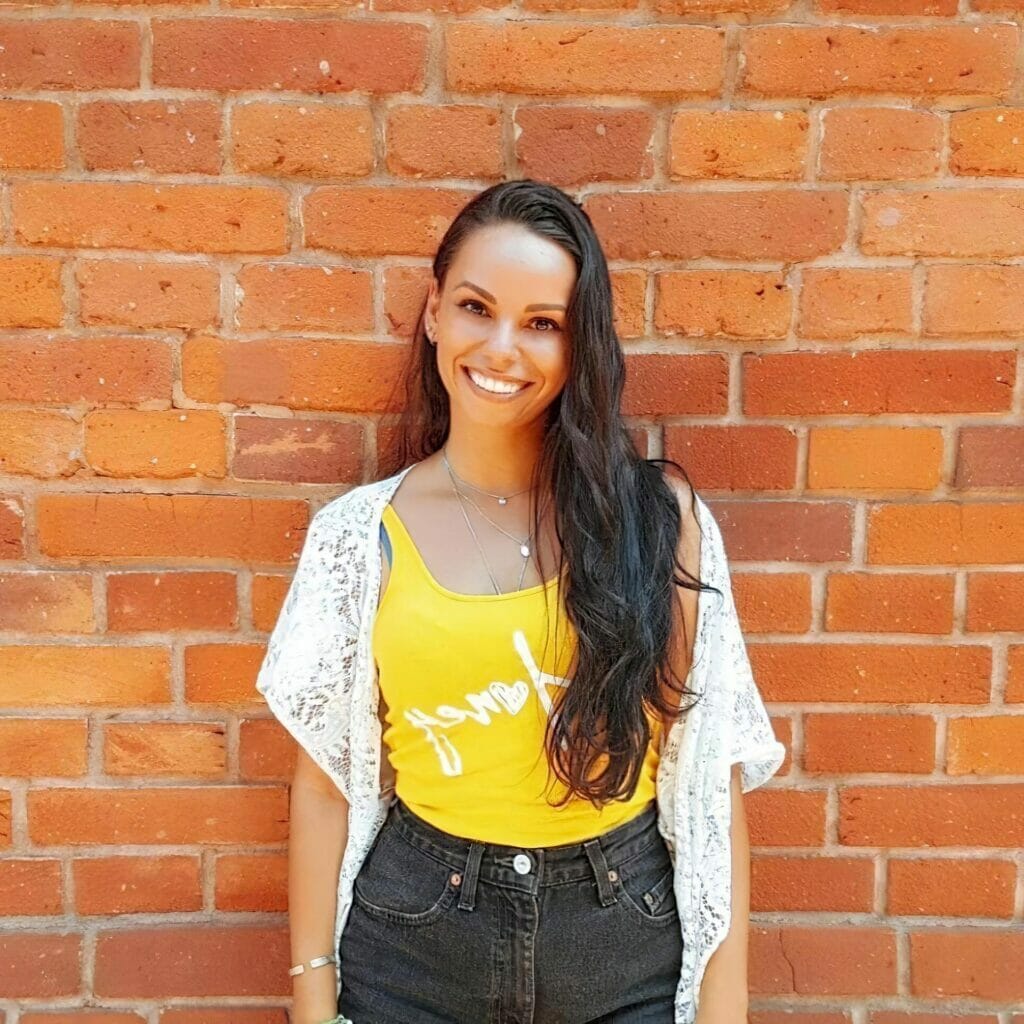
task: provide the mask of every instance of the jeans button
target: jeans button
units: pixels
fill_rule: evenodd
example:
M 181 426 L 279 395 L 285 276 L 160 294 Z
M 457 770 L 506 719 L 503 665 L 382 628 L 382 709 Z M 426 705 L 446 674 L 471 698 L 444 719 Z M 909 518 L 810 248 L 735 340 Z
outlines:
M 516 854 L 513 860 L 513 867 L 516 872 L 522 875 L 528 874 L 531 869 L 531 862 L 529 857 L 525 854 Z

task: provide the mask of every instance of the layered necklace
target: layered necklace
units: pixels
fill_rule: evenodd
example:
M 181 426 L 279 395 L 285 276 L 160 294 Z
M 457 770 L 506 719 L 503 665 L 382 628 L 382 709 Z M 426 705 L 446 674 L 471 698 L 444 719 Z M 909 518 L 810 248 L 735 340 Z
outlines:
M 460 484 L 497 501 L 498 505 L 507 505 L 509 499 L 532 489 L 528 487 L 508 495 L 501 495 L 488 492 L 463 480 L 455 474 L 447 457 L 446 445 L 441 448 L 443 460 L 449 474 L 455 494 L 467 526 L 479 551 L 482 562 L 487 572 L 496 596 L 502 593 L 488 562 L 482 546 L 465 507 L 467 502 L 477 509 L 480 515 L 500 532 L 515 542 L 524 560 L 516 589 L 522 589 L 522 583 L 530 555 L 534 531 L 532 526 L 526 538 L 520 539 L 496 522 L 482 510 L 484 509 L 457 485 Z

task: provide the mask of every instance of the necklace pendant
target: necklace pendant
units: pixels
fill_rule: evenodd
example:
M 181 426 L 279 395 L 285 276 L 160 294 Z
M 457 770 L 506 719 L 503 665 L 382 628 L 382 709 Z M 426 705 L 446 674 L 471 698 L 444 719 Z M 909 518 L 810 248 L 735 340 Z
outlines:
M 524 558 L 528 558 L 530 554 L 530 550 L 528 544 L 524 544 L 520 546 L 520 551 Z
M 503 497 L 499 497 L 497 500 L 499 505 L 506 505 L 507 503 L 507 498 Z

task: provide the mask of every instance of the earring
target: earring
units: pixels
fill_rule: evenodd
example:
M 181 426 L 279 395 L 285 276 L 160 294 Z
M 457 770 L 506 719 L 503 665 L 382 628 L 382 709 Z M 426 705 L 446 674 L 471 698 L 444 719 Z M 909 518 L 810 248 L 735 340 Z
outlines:
M 434 339 L 428 330 L 425 329 L 425 335 L 427 339 L 430 344 L 436 344 Z

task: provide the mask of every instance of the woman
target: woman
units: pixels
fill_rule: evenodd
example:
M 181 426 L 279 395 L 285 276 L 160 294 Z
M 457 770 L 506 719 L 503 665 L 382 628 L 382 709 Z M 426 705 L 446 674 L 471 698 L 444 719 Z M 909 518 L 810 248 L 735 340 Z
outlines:
M 745 1021 L 745 912 L 730 935 L 732 952 L 713 973 L 692 935 L 693 860 L 679 856 L 680 728 L 706 696 L 691 688 L 699 620 L 709 648 L 715 622 L 736 629 L 730 592 L 700 581 L 697 570 L 716 564 L 711 516 L 690 487 L 639 456 L 619 412 L 625 362 L 612 325 L 612 297 L 606 262 L 588 217 L 564 192 L 532 181 L 512 181 L 481 192 L 456 218 L 440 244 L 414 345 L 394 475 L 333 500 L 315 516 L 256 686 L 301 745 L 292 788 L 289 890 L 296 1024 L 351 1020 L 358 1024 L 691 1021 L 701 974 L 716 994 L 702 1006 L 700 1022 Z M 783 757 L 748 674 L 743 688 L 712 695 L 703 729 L 684 760 L 704 757 L 707 836 L 728 826 L 721 778 L 707 767 L 743 763 L 747 790 L 777 771 Z M 733 637 L 719 631 L 720 649 L 750 673 Z M 700 591 L 725 598 L 717 621 L 697 602 Z M 725 798 L 738 801 L 741 776 L 725 779 Z M 323 887 L 338 878 L 338 903 L 327 907 Z

